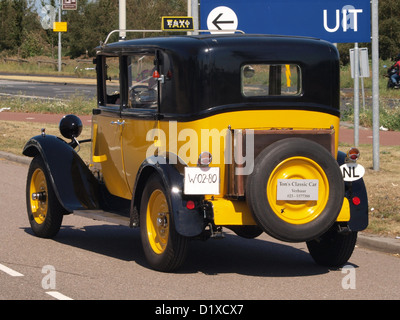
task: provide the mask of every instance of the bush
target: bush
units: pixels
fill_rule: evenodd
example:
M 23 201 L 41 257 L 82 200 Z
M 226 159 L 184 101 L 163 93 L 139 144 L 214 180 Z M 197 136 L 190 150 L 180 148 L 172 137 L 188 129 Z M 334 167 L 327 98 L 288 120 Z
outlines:
M 400 107 L 396 106 L 392 106 L 388 103 L 382 102 L 380 104 L 380 111 L 379 118 L 380 126 L 387 128 L 392 131 L 400 131 Z M 360 109 L 359 118 L 359 122 L 360 126 L 368 127 L 372 127 L 373 121 L 372 111 L 371 107 L 367 107 L 364 111 L 361 107 Z M 354 110 L 353 106 L 349 106 L 341 112 L 341 120 L 343 121 L 354 122 Z

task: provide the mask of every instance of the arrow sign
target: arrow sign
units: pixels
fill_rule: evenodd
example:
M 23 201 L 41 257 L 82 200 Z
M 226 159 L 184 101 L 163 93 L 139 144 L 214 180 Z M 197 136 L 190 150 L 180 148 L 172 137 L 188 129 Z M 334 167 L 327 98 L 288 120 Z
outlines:
M 236 30 L 238 25 L 238 19 L 236 14 L 233 10 L 228 7 L 224 6 L 220 6 L 213 9 L 209 14 L 207 18 L 207 28 L 210 30 L 230 30 L 225 33 L 235 33 L 232 30 Z M 216 33 L 218 32 L 213 32 Z
M 218 30 L 222 30 L 222 28 L 218 25 L 221 24 L 233 24 L 234 22 L 233 20 L 229 21 L 219 21 L 219 19 L 223 14 L 224 13 L 220 13 L 212 22 L 214 26 L 215 25 L 216 26 Z

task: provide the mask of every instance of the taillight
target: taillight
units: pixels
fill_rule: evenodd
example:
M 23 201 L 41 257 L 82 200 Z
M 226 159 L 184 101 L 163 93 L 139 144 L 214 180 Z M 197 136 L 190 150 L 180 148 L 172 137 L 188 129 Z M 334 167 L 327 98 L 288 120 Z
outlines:
M 354 162 L 358 160 L 360 156 L 360 152 L 358 148 L 352 147 L 347 153 L 347 158 L 349 161 Z
M 360 198 L 356 196 L 352 198 L 352 201 L 354 205 L 358 206 L 361 202 Z
M 190 200 L 188 202 L 187 200 L 186 207 L 187 209 L 192 210 L 195 208 L 195 204 L 194 201 Z

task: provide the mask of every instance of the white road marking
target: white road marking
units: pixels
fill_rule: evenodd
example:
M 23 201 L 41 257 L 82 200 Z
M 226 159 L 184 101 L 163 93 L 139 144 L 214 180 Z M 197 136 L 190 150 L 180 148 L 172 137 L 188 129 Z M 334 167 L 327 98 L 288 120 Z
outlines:
M 61 293 L 57 291 L 47 291 L 46 293 L 51 296 L 59 300 L 73 300 L 73 299 L 69 297 L 64 295 Z
M 17 277 L 24 276 L 24 275 L 16 271 L 1 264 L 0 265 L 0 270 L 10 275 L 10 276 Z

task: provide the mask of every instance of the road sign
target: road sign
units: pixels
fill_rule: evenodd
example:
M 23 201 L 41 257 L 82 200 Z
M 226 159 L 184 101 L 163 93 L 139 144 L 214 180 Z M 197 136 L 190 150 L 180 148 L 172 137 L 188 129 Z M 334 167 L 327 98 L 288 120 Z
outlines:
M 238 19 L 236 14 L 233 10 L 228 7 L 224 6 L 220 6 L 215 8 L 208 14 L 207 21 L 207 30 L 236 30 L 238 25 Z M 235 33 L 233 31 L 226 33 Z
M 62 10 L 77 10 L 77 0 L 62 0 Z
M 208 28 L 212 30 L 220 29 L 240 29 L 247 33 L 288 35 L 317 37 L 326 40 L 339 43 L 353 42 L 371 42 L 371 9 L 369 0 L 302 0 L 251 0 L 247 1 L 239 0 L 201 0 L 201 29 Z M 237 26 L 233 18 L 237 18 Z
M 53 25 L 53 31 L 56 32 L 67 32 L 67 22 L 54 22 Z
M 162 27 L 161 25 L 162 30 L 185 30 L 192 31 L 194 30 L 193 23 L 193 18 L 191 17 L 179 17 L 171 16 L 173 17 L 166 16 L 168 17 L 162 17 Z
M 359 77 L 370 77 L 369 63 L 368 52 L 368 48 L 358 48 L 359 56 Z M 354 69 L 355 68 L 354 55 L 355 50 L 353 49 L 349 49 L 350 55 L 351 76 L 353 79 L 355 74 Z

